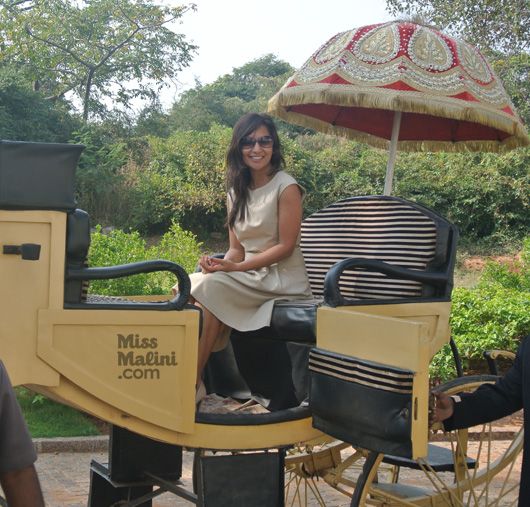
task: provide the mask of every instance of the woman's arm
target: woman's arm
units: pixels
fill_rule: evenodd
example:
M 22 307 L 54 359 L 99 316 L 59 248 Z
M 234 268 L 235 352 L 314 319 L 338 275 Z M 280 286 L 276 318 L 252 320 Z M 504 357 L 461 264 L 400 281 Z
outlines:
M 211 271 L 245 271 L 258 269 L 265 266 L 269 266 L 282 260 L 290 256 L 295 248 L 301 225 L 302 215 L 302 195 L 300 189 L 295 183 L 285 188 L 281 194 L 279 200 L 278 210 L 279 232 L 279 239 L 277 244 L 262 252 L 253 256 L 249 259 L 244 260 L 244 251 L 231 230 L 230 248 L 229 253 L 231 252 L 234 245 L 234 252 L 243 253 L 242 258 L 235 253 L 222 259 L 211 259 Z M 234 243 L 232 241 L 232 235 L 234 238 Z M 242 249 L 238 249 L 237 244 Z
M 238 263 L 244 260 L 245 254 L 245 250 L 237 238 L 232 228 L 229 228 L 229 248 L 224 256 L 224 260 L 230 261 L 233 263 Z M 203 273 L 209 273 L 215 271 L 220 271 L 220 269 L 213 269 L 217 266 L 214 262 L 214 258 L 204 254 L 199 261 L 199 265 Z

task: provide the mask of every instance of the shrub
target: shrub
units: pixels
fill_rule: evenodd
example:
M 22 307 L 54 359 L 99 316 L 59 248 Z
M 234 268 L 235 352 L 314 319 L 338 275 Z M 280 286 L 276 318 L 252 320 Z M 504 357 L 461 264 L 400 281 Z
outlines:
M 458 288 L 453 291 L 451 325 L 453 337 L 464 362 L 464 367 L 481 359 L 483 351 L 489 349 L 497 349 L 516 350 L 521 338 L 530 333 L 530 282 L 530 238 L 526 238 L 520 260 L 509 265 L 498 262 L 489 262 L 476 287 L 472 289 Z M 449 347 L 444 347 L 431 361 L 431 376 L 444 379 L 454 375 L 453 361 Z
M 480 283 L 485 286 L 490 285 L 495 285 L 510 289 L 530 292 L 530 236 L 523 241 L 523 247 L 520 256 L 509 263 L 501 262 L 488 262 L 485 267 Z
M 101 226 L 97 226 L 92 235 L 92 240 L 88 260 L 90 266 L 111 266 L 147 260 L 163 259 L 172 261 L 182 266 L 188 273 L 193 271 L 195 267 L 200 254 L 200 244 L 192 233 L 184 230 L 176 223 L 172 223 L 169 231 L 164 234 L 158 244 L 148 247 L 146 242 L 136 230 L 129 233 L 116 229 L 107 234 L 102 233 Z M 140 274 L 128 277 L 109 280 L 96 280 L 91 282 L 89 292 L 104 295 L 148 295 L 169 294 L 176 281 L 174 275 L 168 272 L 159 272 L 147 274 Z

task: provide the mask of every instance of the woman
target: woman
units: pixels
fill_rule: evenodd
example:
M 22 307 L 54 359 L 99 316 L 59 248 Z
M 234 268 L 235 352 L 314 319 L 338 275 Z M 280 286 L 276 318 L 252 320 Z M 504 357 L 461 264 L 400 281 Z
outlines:
M 200 402 L 206 393 L 201 379 L 203 370 L 217 340 L 225 343 L 232 328 L 242 331 L 249 331 L 269 325 L 275 300 L 311 298 L 311 291 L 302 254 L 299 246 L 302 209 L 303 190 L 294 179 L 281 169 L 284 161 L 276 128 L 271 118 L 264 114 L 248 113 L 236 123 L 226 158 L 226 169 L 229 248 L 222 260 L 204 255 L 199 262 L 202 272 L 191 275 L 192 297 L 203 308 L 203 327 L 199 343 L 196 403 Z

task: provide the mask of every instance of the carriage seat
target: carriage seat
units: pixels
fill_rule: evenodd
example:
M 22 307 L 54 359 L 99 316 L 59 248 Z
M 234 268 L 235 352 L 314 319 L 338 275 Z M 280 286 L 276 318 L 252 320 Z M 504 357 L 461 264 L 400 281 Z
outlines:
M 249 336 L 312 344 L 316 342 L 315 322 L 317 308 L 322 305 L 331 306 L 408 303 L 422 301 L 449 301 L 453 283 L 457 231 L 455 226 L 429 209 L 416 203 L 392 196 L 364 196 L 344 199 L 314 213 L 302 222 L 301 244 L 314 300 L 280 301 L 275 304 L 270 327 L 243 334 Z
M 93 268 L 87 267 L 87 260 L 90 243 L 90 222 L 88 213 L 80 209 L 76 209 L 67 214 L 66 261 L 64 307 L 70 309 L 113 309 L 156 310 L 178 310 L 193 306 L 188 304 L 190 289 L 190 283 L 188 275 L 182 267 L 175 263 L 163 260 L 146 261 L 116 266 Z M 155 272 L 156 271 L 170 271 L 178 278 L 180 293 L 175 297 L 167 301 L 151 302 L 134 301 L 119 297 L 88 296 L 88 286 L 89 280 L 118 278 L 143 273 Z

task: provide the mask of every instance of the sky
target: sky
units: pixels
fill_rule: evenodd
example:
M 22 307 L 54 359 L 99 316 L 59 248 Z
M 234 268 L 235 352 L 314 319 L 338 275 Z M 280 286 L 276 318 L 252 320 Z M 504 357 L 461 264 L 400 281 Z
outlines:
M 270 53 L 298 68 L 323 44 L 337 33 L 354 28 L 393 19 L 385 10 L 386 0 L 194 0 L 198 10 L 188 12 L 182 17 L 182 24 L 173 29 L 186 35 L 188 41 L 200 46 L 188 69 L 180 73 L 176 78 L 180 85 L 164 91 L 161 98 L 164 105 L 170 106 L 181 91 L 194 87 L 197 78 L 202 84 L 208 84 L 237 67 Z

